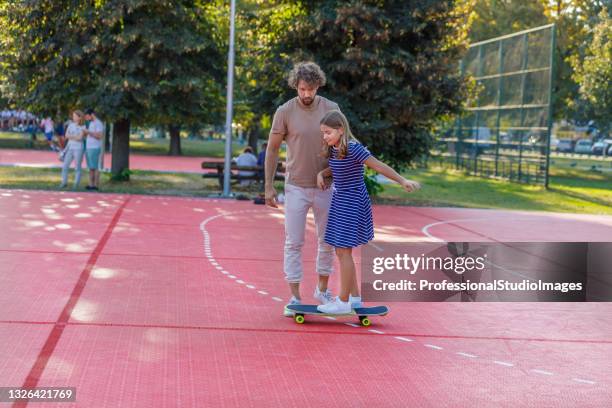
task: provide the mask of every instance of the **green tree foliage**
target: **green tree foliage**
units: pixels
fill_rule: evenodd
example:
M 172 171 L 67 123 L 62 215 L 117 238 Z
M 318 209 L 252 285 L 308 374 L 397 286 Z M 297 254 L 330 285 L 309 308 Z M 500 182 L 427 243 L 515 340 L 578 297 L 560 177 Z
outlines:
M 531 0 L 476 0 L 473 11 L 473 19 L 469 33 L 469 41 L 472 43 L 481 41 L 507 34 L 548 24 L 550 24 L 544 12 L 544 6 L 542 2 Z
M 599 20 L 592 28 L 592 40 L 585 49 L 585 58 L 576 58 L 572 61 L 575 68 L 574 77 L 576 81 L 580 86 L 580 94 L 583 99 L 589 102 L 592 108 L 590 112 L 604 134 L 609 131 L 612 120 L 612 20 L 607 9 L 603 9 L 599 15 Z
M 162 0 L 115 0 L 77 1 L 44 1 L 12 2 L 4 6 L 1 16 L 2 29 L 6 31 L 6 48 L 3 52 L 3 58 L 8 64 L 8 81 L 15 84 L 15 98 L 23 106 L 38 112 L 54 111 L 58 108 L 65 112 L 75 107 L 94 106 L 102 117 L 114 123 L 112 172 L 117 175 L 129 167 L 129 131 L 131 125 L 168 125 L 177 137 L 179 126 L 209 120 L 220 115 L 222 103 L 219 85 L 224 74 L 221 53 L 215 41 L 216 29 L 207 19 L 205 3 L 187 0 L 168 1 Z
M 257 76 L 258 89 L 256 93 L 261 105 L 272 111 L 276 106 L 295 95 L 295 91 L 287 87 L 285 75 L 295 61 L 312 60 L 318 63 L 327 74 L 328 85 L 319 92 L 335 101 L 347 115 L 355 135 L 386 161 L 401 167 L 427 152 L 430 145 L 430 131 L 436 119 L 443 115 L 459 111 L 465 98 L 465 82 L 458 72 L 458 61 L 466 42 L 466 23 L 469 12 L 468 3 L 461 1 L 421 1 L 417 3 L 402 1 L 323 1 L 302 1 L 300 10 L 293 10 L 291 24 L 285 25 L 272 41 L 272 58 L 266 62 Z

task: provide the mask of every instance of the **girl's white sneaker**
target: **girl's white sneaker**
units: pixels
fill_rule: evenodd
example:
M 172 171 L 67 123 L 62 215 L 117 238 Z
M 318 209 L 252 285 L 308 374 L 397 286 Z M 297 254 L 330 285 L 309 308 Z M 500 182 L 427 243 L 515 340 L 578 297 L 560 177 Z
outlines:
M 354 297 L 350 295 L 349 296 L 349 302 L 351 307 L 354 308 L 359 308 L 363 307 L 363 305 L 361 297 Z
M 332 314 L 346 314 L 351 313 L 352 309 L 350 303 L 341 301 L 339 297 L 336 297 L 333 302 L 322 305 L 317 306 L 317 310 L 323 313 Z

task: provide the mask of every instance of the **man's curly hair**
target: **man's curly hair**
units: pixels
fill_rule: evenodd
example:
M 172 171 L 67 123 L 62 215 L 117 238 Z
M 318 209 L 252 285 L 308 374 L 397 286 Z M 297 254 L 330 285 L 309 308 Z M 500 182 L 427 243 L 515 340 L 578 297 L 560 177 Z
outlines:
M 326 84 L 326 76 L 319 66 L 313 62 L 300 62 L 295 65 L 288 75 L 288 83 L 291 88 L 297 89 L 299 81 L 302 80 L 311 85 L 315 85 L 320 88 Z

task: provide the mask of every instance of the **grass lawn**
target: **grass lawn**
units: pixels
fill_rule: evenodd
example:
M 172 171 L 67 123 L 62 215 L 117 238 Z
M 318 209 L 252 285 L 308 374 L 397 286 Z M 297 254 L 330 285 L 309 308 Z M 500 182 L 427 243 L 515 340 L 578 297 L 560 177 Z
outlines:
M 421 183 L 423 187 L 416 193 L 406 193 L 396 185 L 384 185 L 385 189 L 374 201 L 378 203 L 421 206 L 438 206 L 548 211 L 599 214 L 612 214 L 612 174 L 595 173 L 577 170 L 552 169 L 549 191 L 541 187 L 468 176 L 462 172 L 431 168 L 426 170 L 420 169 L 407 172 L 404 175 Z
M 526 210 L 534 210 L 612 215 L 612 175 L 588 172 L 572 169 L 555 170 L 551 176 L 551 187 L 548 191 L 539 187 L 468 176 L 462 173 L 433 168 L 409 171 L 405 175 L 422 183 L 423 188 L 416 193 L 406 193 L 396 185 L 385 185 L 385 191 L 374 199 L 375 203 L 418 206 L 438 206 Z M 108 174 L 102 174 L 102 191 L 110 193 L 122 193 L 168 195 L 204 197 L 220 191 L 217 181 L 213 179 L 204 179 L 197 174 L 164 173 L 145 171 L 133 171 L 129 182 L 111 182 Z M 0 187 L 5 188 L 25 189 L 58 190 L 60 175 L 60 169 L 48 169 L 17 167 L 0 167 Z M 231 189 L 237 193 L 257 194 L 259 190 L 258 186 L 243 188 L 235 184 Z M 87 179 L 84 171 L 80 190 L 84 190 Z M 278 190 L 282 189 L 282 183 L 277 183 Z M 74 176 L 71 171 L 69 185 Z
M 130 182 L 117 182 L 110 180 L 110 175 L 106 173 L 101 175 L 101 191 L 108 193 L 158 195 L 166 195 L 203 197 L 220 192 L 217 179 L 203 179 L 199 174 L 167 173 L 133 170 L 130 176 Z M 17 167 L 0 167 L 0 187 L 12 189 L 60 190 L 59 188 L 61 169 Z M 83 170 L 80 187 L 75 190 L 73 186 L 74 178 L 74 169 L 69 174 L 68 187 L 64 191 L 84 191 L 88 181 L 88 171 Z M 233 185 L 232 190 L 237 193 L 257 194 L 259 190 L 258 186 L 244 187 Z
M 424 186 L 419 192 L 410 194 L 403 191 L 396 185 L 385 185 L 384 191 L 373 200 L 377 203 L 420 206 L 439 206 L 550 211 L 601 214 L 612 214 L 612 171 L 602 171 L 612 166 L 610 161 L 581 160 L 564 158 L 551 159 L 550 188 L 546 190 L 540 187 L 469 176 L 460 171 L 444 170 L 437 168 L 417 169 L 406 172 L 406 176 L 420 182 Z M 220 191 L 215 179 L 203 179 L 195 174 L 162 173 L 147 171 L 133 171 L 130 182 L 111 182 L 107 174 L 103 174 L 103 191 L 115 193 L 154 194 L 192 196 L 206 196 Z M 0 187 L 9 188 L 56 190 L 59 184 L 60 170 L 54 169 L 0 167 Z M 183 153 L 188 156 L 223 157 L 225 144 L 221 141 L 202 141 L 182 139 Z M 134 138 L 130 141 L 132 153 L 140 154 L 165 155 L 168 149 L 169 139 L 144 139 Z M 0 132 L 0 148 L 30 148 L 29 135 L 16 133 Z M 244 188 L 234 185 L 234 192 L 257 193 L 258 187 Z M 48 149 L 46 142 L 40 134 L 34 148 Z M 244 147 L 234 143 L 233 150 L 235 156 Z M 84 170 L 82 188 L 87 184 L 87 178 Z M 596 166 L 595 171 L 587 170 L 592 166 Z

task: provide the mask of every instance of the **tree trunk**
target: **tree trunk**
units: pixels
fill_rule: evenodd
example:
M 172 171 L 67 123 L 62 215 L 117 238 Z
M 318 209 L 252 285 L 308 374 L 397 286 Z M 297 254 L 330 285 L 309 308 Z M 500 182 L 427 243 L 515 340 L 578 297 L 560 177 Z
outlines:
M 257 115 L 253 120 L 251 125 L 248 131 L 248 145 L 252 148 L 255 155 L 257 155 L 258 151 L 258 140 L 261 132 L 260 125 L 260 119 Z
M 104 142 L 105 148 L 105 152 L 110 152 L 111 142 L 111 136 L 112 138 L 111 131 L 111 126 L 105 126 L 105 144 Z
M 130 119 L 122 119 L 114 122 L 113 132 L 112 155 L 112 160 L 111 171 L 113 178 L 118 179 L 129 180 L 129 174 L 125 171 L 129 170 L 129 145 L 130 123 Z
M 170 142 L 170 146 L 169 155 L 174 156 L 181 156 L 182 154 L 181 148 L 180 131 L 180 126 L 172 125 L 169 126 Z

